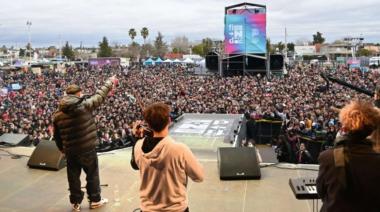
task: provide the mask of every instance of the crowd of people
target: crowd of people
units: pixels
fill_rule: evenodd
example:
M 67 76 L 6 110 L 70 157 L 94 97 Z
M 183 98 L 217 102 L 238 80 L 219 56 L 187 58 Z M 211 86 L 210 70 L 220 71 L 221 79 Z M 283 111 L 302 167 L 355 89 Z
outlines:
M 112 91 L 105 104 L 100 107 L 96 113 L 96 119 L 98 130 L 98 135 L 101 144 L 124 143 L 131 134 L 131 124 L 142 117 L 141 111 L 143 106 L 159 101 L 170 103 L 173 117 L 185 113 L 248 113 L 253 119 L 279 117 L 284 121 L 284 136 L 294 152 L 300 151 L 299 135 L 312 135 L 316 131 L 323 131 L 330 132 L 329 137 L 339 129 L 337 114 L 331 107 L 341 107 L 353 99 L 369 99 L 370 97 L 337 84 L 330 84 L 328 90 L 319 73 L 327 72 L 335 77 L 357 86 L 373 91 L 379 79 L 379 73 L 374 71 L 363 72 L 350 70 L 345 66 L 339 66 L 333 71 L 317 66 L 299 64 L 289 69 L 287 74 L 283 76 L 273 76 L 270 80 L 263 76 L 257 75 L 251 75 L 222 78 L 218 76 L 198 75 L 192 73 L 185 67 L 149 67 L 124 69 L 120 67 L 67 67 L 65 71 L 43 70 L 41 74 L 35 74 L 31 72 L 13 72 L 2 75 L 1 88 L 14 83 L 22 84 L 22 89 L 17 91 L 11 91 L 0 97 L 0 109 L 1 115 L 0 134 L 13 132 L 29 134 L 35 145 L 43 139 L 50 139 L 54 133 L 51 118 L 57 107 L 58 100 L 64 95 L 65 88 L 70 84 L 76 84 L 82 87 L 83 93 L 91 94 L 110 76 L 117 75 L 119 82 L 118 87 Z

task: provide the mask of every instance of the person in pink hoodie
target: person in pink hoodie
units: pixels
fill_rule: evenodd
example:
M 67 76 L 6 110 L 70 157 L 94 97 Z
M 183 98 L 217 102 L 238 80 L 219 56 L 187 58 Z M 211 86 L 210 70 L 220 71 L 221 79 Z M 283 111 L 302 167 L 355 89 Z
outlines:
M 185 144 L 176 142 L 169 136 L 170 110 L 168 105 L 161 103 L 155 103 L 144 110 L 144 119 L 148 126 L 153 132 L 153 136 L 148 137 L 138 140 L 134 148 L 134 160 L 139 170 L 141 179 L 140 190 L 140 207 L 143 212 L 184 212 L 189 211 L 187 193 L 186 189 L 189 177 L 196 182 L 202 182 L 204 178 L 204 173 L 203 168 L 191 151 Z

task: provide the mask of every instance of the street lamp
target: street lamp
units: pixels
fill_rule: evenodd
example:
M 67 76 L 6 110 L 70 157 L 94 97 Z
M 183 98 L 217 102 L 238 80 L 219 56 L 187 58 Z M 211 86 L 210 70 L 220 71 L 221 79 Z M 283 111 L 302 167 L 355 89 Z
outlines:
M 31 28 L 32 22 L 28 20 L 26 24 L 28 28 L 28 39 L 30 50 L 29 48 L 29 63 L 31 66 L 31 54 L 32 50 L 31 49 L 32 49 L 31 40 L 31 34 L 30 30 Z

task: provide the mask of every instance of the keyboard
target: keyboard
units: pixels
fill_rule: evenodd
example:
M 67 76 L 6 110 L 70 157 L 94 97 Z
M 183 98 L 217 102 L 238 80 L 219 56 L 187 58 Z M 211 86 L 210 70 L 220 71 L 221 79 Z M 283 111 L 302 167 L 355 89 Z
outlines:
M 316 183 L 316 179 L 314 178 L 293 178 L 289 179 L 289 184 L 294 194 L 297 199 L 320 199 L 317 192 Z

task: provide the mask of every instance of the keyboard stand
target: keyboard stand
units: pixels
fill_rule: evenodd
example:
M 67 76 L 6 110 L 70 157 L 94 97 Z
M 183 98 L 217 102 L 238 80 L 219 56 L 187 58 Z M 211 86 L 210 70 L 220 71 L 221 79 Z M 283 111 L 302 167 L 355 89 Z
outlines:
M 294 178 L 289 179 L 289 184 L 296 198 L 302 200 L 312 200 L 313 209 L 312 210 L 313 212 L 317 212 L 319 210 L 318 199 L 320 199 L 317 193 L 316 186 L 316 178 L 312 178 L 308 177 L 310 178 Z

